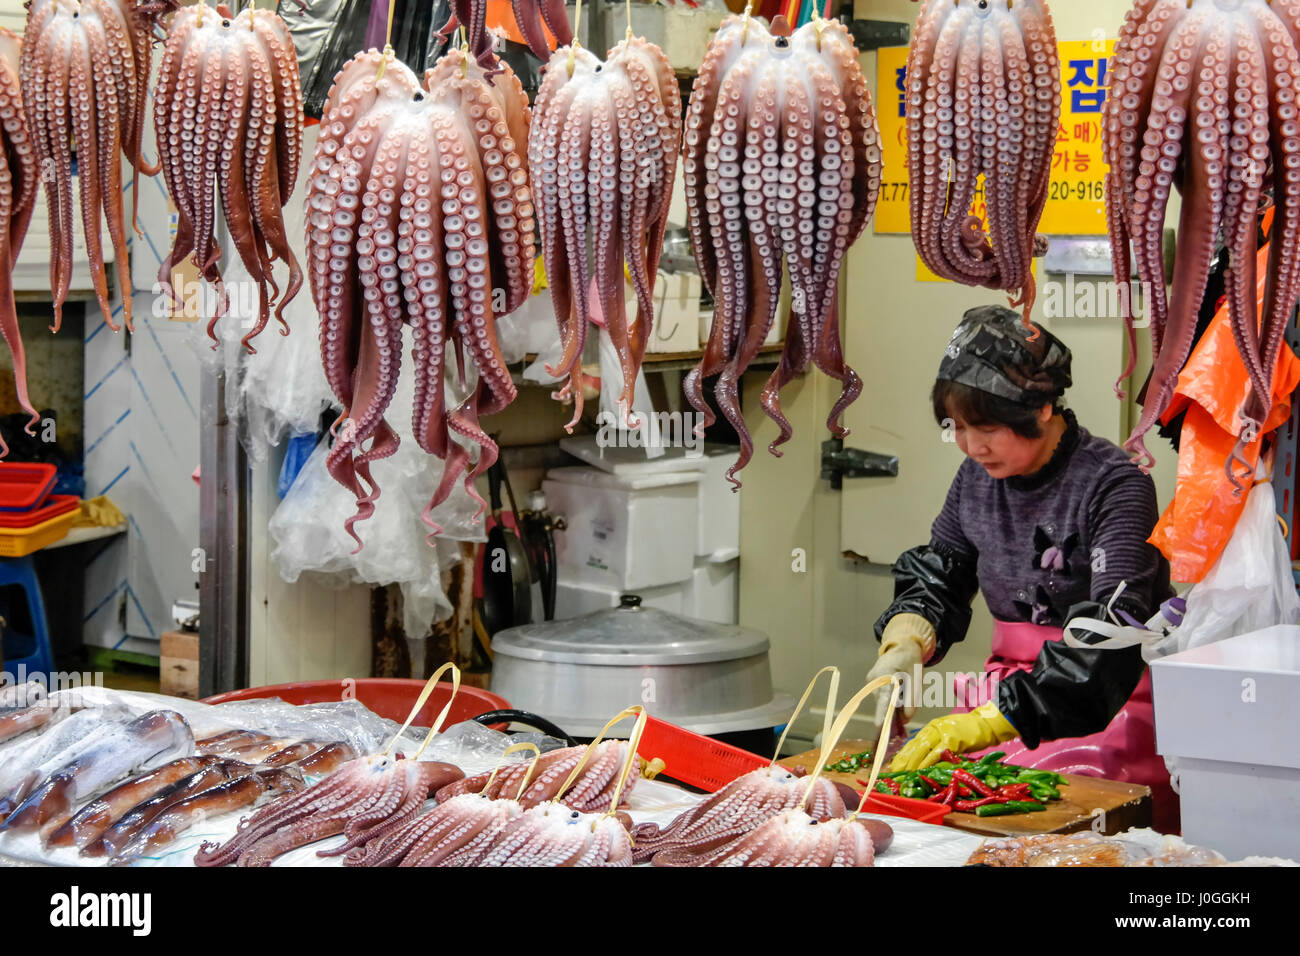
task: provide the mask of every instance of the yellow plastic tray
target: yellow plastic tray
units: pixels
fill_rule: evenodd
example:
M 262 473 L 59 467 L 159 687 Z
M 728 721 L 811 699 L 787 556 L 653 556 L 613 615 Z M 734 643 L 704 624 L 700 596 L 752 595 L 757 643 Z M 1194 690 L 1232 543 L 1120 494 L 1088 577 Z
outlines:
M 66 537 L 72 525 L 80 514 L 81 509 L 77 508 L 27 529 L 0 528 L 0 557 L 22 557 L 42 549 Z

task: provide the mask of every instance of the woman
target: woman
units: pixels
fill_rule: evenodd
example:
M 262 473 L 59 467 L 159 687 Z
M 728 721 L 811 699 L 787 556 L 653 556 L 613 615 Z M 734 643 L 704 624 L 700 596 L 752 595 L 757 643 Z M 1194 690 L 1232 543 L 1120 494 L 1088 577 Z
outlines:
M 1002 748 L 1013 763 L 1142 783 L 1153 788 L 1157 829 L 1177 829 L 1177 805 L 1163 760 L 1155 752 L 1149 678 L 1138 646 L 1117 650 L 1070 648 L 1061 642 L 1063 626 L 1074 617 L 1146 621 L 1172 593 L 1167 562 L 1147 540 L 1159 517 L 1153 482 L 1114 444 L 1089 434 L 1060 403 L 1071 382 L 1069 349 L 1044 329 L 1029 333 L 1016 313 L 998 306 L 968 311 L 947 348 L 932 395 L 936 421 L 952 431 L 965 456 L 926 545 L 903 554 L 894 566 L 895 600 L 874 626 L 882 647 L 871 677 L 899 672 L 914 678 L 923 664 L 936 665 L 968 629 L 974 592 L 980 589 L 995 620 L 991 656 L 978 686 L 958 685 L 958 702 L 970 705 L 927 725 L 895 758 L 893 770 L 919 769 L 938 761 L 943 750 L 966 753 L 1021 739 Z

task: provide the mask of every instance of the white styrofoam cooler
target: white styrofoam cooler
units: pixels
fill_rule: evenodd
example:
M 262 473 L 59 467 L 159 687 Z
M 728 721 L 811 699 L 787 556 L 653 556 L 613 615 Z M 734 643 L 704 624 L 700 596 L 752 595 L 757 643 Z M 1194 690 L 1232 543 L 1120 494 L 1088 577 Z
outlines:
M 633 476 L 613 475 L 591 467 L 556 468 L 548 473 L 542 485 L 550 510 L 566 522 L 565 530 L 556 532 L 557 556 L 561 579 L 573 583 L 624 590 L 661 586 L 689 580 L 693 573 L 700 471 Z
M 691 577 L 684 581 L 658 587 L 643 587 L 634 589 L 643 606 L 656 608 L 699 620 L 735 625 L 738 621 L 739 558 L 716 562 L 697 558 Z M 559 620 L 574 618 L 595 611 L 618 607 L 622 596 L 629 592 L 625 589 L 584 584 L 569 579 L 567 570 L 561 566 L 557 589 L 555 618 Z
M 659 457 L 647 458 L 644 450 L 635 448 L 602 448 L 595 434 L 561 438 L 560 448 L 597 469 L 621 477 L 641 477 L 672 472 L 701 471 L 703 475 L 698 484 L 695 555 L 718 562 L 730 560 L 739 555 L 740 533 L 740 498 L 724 475 L 739 459 L 739 448 L 733 445 L 706 443 L 700 448 L 667 447 Z
M 697 559 L 686 601 L 686 613 L 698 619 L 725 624 L 738 624 L 739 558 L 724 561 L 712 561 Z
M 1209 846 L 1231 859 L 1255 855 L 1300 859 L 1300 641 L 1300 626 L 1278 626 L 1235 637 L 1154 661 L 1151 666 L 1158 752 L 1178 759 L 1183 837 L 1190 843 Z

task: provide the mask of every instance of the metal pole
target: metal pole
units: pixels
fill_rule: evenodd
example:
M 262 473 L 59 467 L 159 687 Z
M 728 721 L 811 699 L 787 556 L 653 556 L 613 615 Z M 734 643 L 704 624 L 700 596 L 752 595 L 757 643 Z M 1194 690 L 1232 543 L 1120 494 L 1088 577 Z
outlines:
M 204 374 L 201 392 L 200 544 L 204 569 L 200 575 L 200 697 L 247 686 L 249 631 L 248 623 L 249 579 L 247 536 L 249 475 L 245 453 L 238 439 L 238 425 L 225 414 L 225 373 Z

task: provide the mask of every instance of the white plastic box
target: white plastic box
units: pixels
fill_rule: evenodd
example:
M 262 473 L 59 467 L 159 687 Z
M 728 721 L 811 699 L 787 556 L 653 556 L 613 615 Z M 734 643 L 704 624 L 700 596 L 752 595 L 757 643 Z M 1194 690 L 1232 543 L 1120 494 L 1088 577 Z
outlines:
M 1154 661 L 1151 666 L 1158 753 L 1177 758 L 1180 776 L 1182 835 L 1189 843 L 1207 846 L 1234 860 L 1254 855 L 1300 859 L 1300 747 L 1296 737 L 1300 722 L 1300 627 L 1280 626 L 1253 632 Z
M 734 625 L 738 623 L 739 558 L 716 562 L 698 558 L 685 601 L 685 613 L 696 618 L 717 623 Z
M 575 584 L 624 591 L 668 585 L 689 580 L 693 573 L 700 472 L 619 476 L 585 466 L 551 470 L 542 485 L 551 512 L 564 518 L 566 529 L 555 533 L 560 579 Z
M 704 476 L 699 486 L 696 555 L 720 562 L 738 557 L 740 541 L 740 496 L 726 477 L 727 470 L 736 464 L 739 458 L 739 451 L 736 446 L 707 444 L 704 449 L 703 464 Z
M 565 571 L 561 568 L 561 576 L 557 583 L 556 608 L 555 619 L 566 620 L 594 612 L 618 607 L 622 596 L 629 592 L 616 588 L 596 587 L 565 580 Z M 642 588 L 636 589 L 634 593 L 642 599 L 642 606 L 651 607 L 678 614 L 690 614 L 685 605 L 688 584 L 680 583 L 662 587 Z

